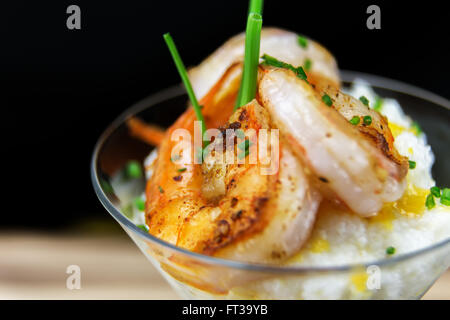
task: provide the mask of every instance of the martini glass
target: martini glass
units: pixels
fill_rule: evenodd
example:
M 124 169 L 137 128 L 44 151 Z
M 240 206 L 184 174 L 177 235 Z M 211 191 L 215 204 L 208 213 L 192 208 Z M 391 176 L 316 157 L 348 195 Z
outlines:
M 122 207 L 131 196 L 141 194 L 145 187 L 145 180 L 137 180 L 126 196 L 116 188 L 111 188 L 110 179 L 130 160 L 143 161 L 153 148 L 130 136 L 125 121 L 132 116 L 136 116 L 148 122 L 165 127 L 169 127 L 186 108 L 187 96 L 180 85 L 162 91 L 141 101 L 124 112 L 102 134 L 95 148 L 91 165 L 91 178 L 96 193 L 104 207 L 123 228 L 143 253 L 182 298 L 199 299 L 393 299 L 417 299 L 423 296 L 428 289 L 450 265 L 450 238 L 419 250 L 380 260 L 359 264 L 347 264 L 323 267 L 291 266 L 287 267 L 250 263 L 221 259 L 188 251 L 157 238 L 137 227 L 127 216 Z M 446 161 L 450 155 L 449 145 L 450 101 L 422 89 L 400 82 L 376 76 L 353 72 L 343 71 L 341 75 L 345 86 L 349 86 L 356 77 L 367 81 L 380 96 L 394 98 L 401 104 L 407 114 L 420 123 L 436 156 L 433 173 L 438 185 L 450 185 L 450 170 Z

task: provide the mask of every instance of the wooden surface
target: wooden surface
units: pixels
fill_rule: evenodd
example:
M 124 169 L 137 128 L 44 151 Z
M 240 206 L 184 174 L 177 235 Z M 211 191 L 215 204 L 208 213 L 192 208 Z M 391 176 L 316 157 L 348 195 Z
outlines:
M 175 293 L 147 260 L 131 240 L 124 235 L 98 237 L 74 235 L 51 235 L 15 232 L 0 234 L 0 299 L 179 299 Z M 450 270 L 429 290 L 424 299 L 450 299 Z M 78 265 L 81 269 L 81 290 L 67 290 L 66 285 L 66 268 L 70 265 Z

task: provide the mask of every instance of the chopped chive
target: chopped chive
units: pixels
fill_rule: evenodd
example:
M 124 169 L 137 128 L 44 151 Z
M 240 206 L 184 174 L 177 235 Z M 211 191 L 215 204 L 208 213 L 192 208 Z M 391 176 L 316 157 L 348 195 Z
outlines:
M 428 210 L 430 210 L 436 206 L 434 198 L 432 194 L 429 194 L 426 199 L 426 200 L 425 204 Z M 442 200 L 441 198 L 441 202 L 442 204 Z
M 409 164 L 409 169 L 415 169 L 416 167 L 416 162 L 414 161 L 408 160 Z
M 306 80 L 304 81 L 308 82 L 307 80 L 307 76 L 302 66 L 298 66 L 300 67 L 296 68 L 295 72 L 298 78 L 302 79 L 300 80 Z
M 242 150 L 242 152 L 238 154 L 238 158 L 241 159 L 245 158 L 249 153 L 249 148 L 252 144 L 252 142 L 251 141 L 247 139 L 240 143 L 237 147 Z
M 440 203 L 447 206 L 450 206 L 450 188 L 444 188 L 442 191 L 441 200 L 440 198 Z
M 307 76 L 303 69 L 303 67 L 299 66 L 297 68 L 290 64 L 281 61 L 273 57 L 266 54 L 265 53 L 262 57 L 263 61 L 264 64 L 279 68 L 282 68 L 291 70 L 295 73 L 297 77 L 308 82 L 307 80 Z
M 145 210 L 145 201 L 140 197 L 136 197 L 138 198 L 135 198 L 133 202 L 134 202 L 134 204 L 138 210 L 143 211 Z
M 439 187 L 435 186 L 434 186 L 430 188 L 430 191 L 433 196 L 437 198 L 440 198 L 441 196 L 441 189 Z
M 186 168 L 179 168 L 177 171 L 181 173 L 182 172 L 186 171 L 188 169 Z
M 263 56 L 261 57 L 263 60 L 263 64 L 273 66 L 273 67 L 284 68 L 290 69 L 290 65 L 279 60 L 267 54 L 263 54 Z M 293 66 L 292 67 L 295 69 Z
M 133 207 L 132 203 L 127 203 L 127 204 L 121 207 L 121 212 L 128 218 L 132 219 L 134 216 Z
M 297 41 L 298 39 L 298 44 L 303 48 L 307 48 L 308 44 L 308 39 L 305 37 L 301 35 L 298 35 Z
M 306 58 L 304 62 L 304 66 L 303 66 L 305 71 L 309 71 L 310 70 L 312 65 L 312 61 L 310 59 Z
M 251 12 L 248 16 L 246 31 L 244 63 L 242 77 L 237 100 L 234 109 L 235 110 L 254 99 L 256 92 L 256 85 L 259 61 L 260 39 L 262 24 L 262 18 L 260 14 Z
M 188 95 L 195 112 L 197 119 L 201 121 L 202 129 L 202 138 L 206 130 L 206 125 L 198 102 L 191 84 L 185 67 L 183 61 L 182 61 L 175 44 L 169 32 L 163 35 L 163 36 L 171 54 L 177 69 L 179 73 Z
M 114 191 L 111 185 L 108 181 L 104 179 L 100 179 L 100 183 L 101 187 L 104 192 L 104 193 L 108 194 L 112 194 Z
M 351 124 L 356 125 L 360 123 L 360 117 L 356 116 L 353 116 L 351 120 L 348 121 L 351 123 Z
M 264 54 L 262 57 L 263 61 L 264 59 L 263 63 L 271 66 L 279 68 L 283 68 L 290 69 L 294 71 L 296 68 L 289 64 L 281 61 L 267 54 Z
M 365 125 L 370 125 L 372 122 L 372 117 L 368 115 L 363 117 L 363 121 Z
M 160 186 L 158 186 L 159 191 L 160 193 L 164 193 L 164 189 Z
M 322 97 L 322 101 L 328 106 L 331 107 L 333 103 L 332 100 L 328 94 L 324 94 Z
M 386 254 L 391 255 L 393 255 L 395 253 L 396 249 L 393 247 L 391 246 L 386 249 Z
M 143 175 L 141 166 L 139 162 L 134 160 L 132 160 L 127 163 L 125 167 L 125 173 L 128 178 L 141 178 L 142 176 Z
M 375 102 L 373 106 L 373 109 L 376 111 L 380 111 L 382 108 L 383 103 L 383 99 L 377 96 Z
M 244 151 L 248 149 L 251 145 L 252 144 L 250 140 L 245 140 L 239 144 L 238 147 L 239 149 L 244 150 Z
M 369 106 L 369 101 L 365 96 L 361 96 L 359 99 L 364 105 Z
M 141 224 L 136 226 L 146 232 L 148 232 L 148 230 L 146 226 Z
M 422 132 L 422 130 L 418 122 L 414 121 L 412 124 L 412 129 L 413 129 L 415 134 L 417 135 L 415 136 L 419 136 Z
M 263 4 L 263 0 L 252 0 L 250 1 L 249 10 L 248 14 L 252 13 L 256 13 L 262 15 Z

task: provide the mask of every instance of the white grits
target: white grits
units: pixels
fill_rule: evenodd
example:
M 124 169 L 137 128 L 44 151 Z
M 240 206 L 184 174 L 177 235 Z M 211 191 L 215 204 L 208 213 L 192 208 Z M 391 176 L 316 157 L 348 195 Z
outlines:
M 450 207 L 443 205 L 436 198 L 436 207 L 431 210 L 424 209 L 419 213 L 411 214 L 405 211 L 391 210 L 389 219 L 369 220 L 350 213 L 327 207 L 327 212 L 320 211 L 310 239 L 303 249 L 285 264 L 291 266 L 333 266 L 358 263 L 366 263 L 387 258 L 386 249 L 391 246 L 395 248 L 395 256 L 426 247 L 450 237 Z M 233 288 L 224 298 L 247 298 L 256 294 L 260 298 L 315 299 L 364 298 L 370 297 L 385 298 L 413 297 L 418 294 L 414 290 L 422 290 L 434 275 L 424 259 L 421 264 L 410 265 L 410 269 L 386 270 L 383 279 L 384 289 L 373 292 L 358 287 L 350 274 L 324 276 L 285 280 L 277 278 L 248 284 L 243 287 Z M 431 174 L 434 156 L 424 133 L 418 135 L 413 129 L 413 121 L 405 115 L 399 103 L 392 99 L 383 99 L 383 104 L 380 112 L 386 116 L 395 138 L 395 145 L 399 153 L 416 162 L 416 168 L 409 171 L 407 178 L 409 190 L 421 190 L 422 194 L 435 184 Z M 356 80 L 349 93 L 355 97 L 366 96 L 372 106 L 377 96 L 368 84 L 361 80 Z M 184 296 L 205 298 L 214 297 L 207 293 L 190 288 Z M 142 212 L 135 212 L 134 217 L 135 222 L 140 224 L 144 221 Z M 153 151 L 145 161 L 146 168 L 157 157 Z M 410 280 L 413 276 L 418 279 L 417 288 Z M 169 281 L 175 286 L 184 287 L 181 283 Z M 147 179 L 152 172 L 146 172 Z

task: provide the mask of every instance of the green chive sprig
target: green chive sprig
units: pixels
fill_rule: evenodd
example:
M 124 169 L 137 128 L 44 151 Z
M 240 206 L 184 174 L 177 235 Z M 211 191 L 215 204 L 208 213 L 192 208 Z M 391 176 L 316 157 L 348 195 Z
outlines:
M 260 39 L 262 24 L 262 16 L 258 13 L 251 12 L 248 16 L 246 31 L 244 63 L 242 78 L 237 100 L 234 110 L 235 110 L 253 100 L 256 94 L 257 76 L 259 61 Z
M 262 0 L 251 0 L 250 3 L 249 7 L 249 11 L 248 14 L 255 13 L 262 15 L 263 5 L 264 1 Z
M 203 116 L 201 112 L 201 108 L 196 97 L 188 76 L 186 69 L 177 49 L 175 44 L 169 32 L 163 35 L 163 36 L 171 54 L 177 69 L 179 73 L 188 95 L 195 112 L 197 119 L 201 122 L 202 130 L 202 138 L 206 130 L 206 125 Z
M 415 169 L 416 167 L 416 162 L 411 160 L 408 160 L 409 164 L 409 169 Z

